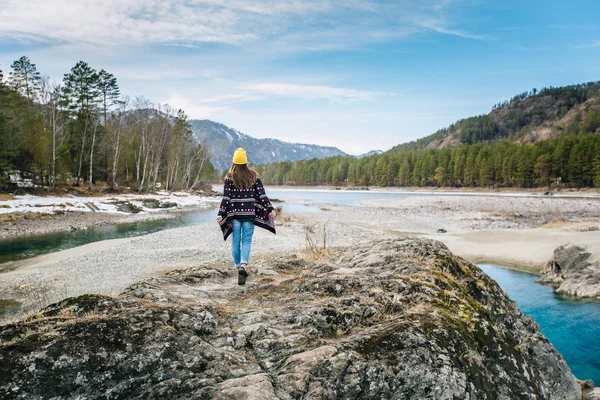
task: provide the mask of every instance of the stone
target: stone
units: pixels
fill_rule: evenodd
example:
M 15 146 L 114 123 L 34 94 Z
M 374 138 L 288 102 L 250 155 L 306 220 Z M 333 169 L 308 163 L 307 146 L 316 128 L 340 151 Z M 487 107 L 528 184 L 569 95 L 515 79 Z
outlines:
M 136 214 L 142 211 L 143 211 L 143 209 L 128 201 L 116 201 L 118 202 L 114 202 L 118 211 L 128 213 L 132 213 Z
M 584 391 L 583 399 L 586 400 L 600 400 L 600 388 L 595 388 L 593 389 L 589 389 Z
M 590 254 L 584 247 L 568 244 L 559 247 L 555 249 L 553 258 L 542 272 L 538 281 L 543 284 L 552 285 L 556 293 L 565 295 L 600 299 L 600 262 L 589 262 Z
M 415 238 L 395 238 L 333 251 L 328 259 L 315 263 L 284 255 L 264 262 L 264 269 L 277 270 L 280 276 L 253 274 L 246 287 L 236 285 L 234 271 L 224 265 L 212 264 L 175 271 L 140 282 L 117 296 L 85 295 L 66 299 L 24 319 L 0 326 L 0 399 L 142 398 L 147 399 L 466 399 L 542 399 L 581 400 L 582 388 L 559 353 L 552 346 L 532 319 L 523 315 L 497 284 L 477 267 L 453 255 L 441 242 Z
M 160 207 L 160 203 L 159 200 L 155 199 L 144 199 L 142 202 L 143 207 L 152 209 L 156 209 Z

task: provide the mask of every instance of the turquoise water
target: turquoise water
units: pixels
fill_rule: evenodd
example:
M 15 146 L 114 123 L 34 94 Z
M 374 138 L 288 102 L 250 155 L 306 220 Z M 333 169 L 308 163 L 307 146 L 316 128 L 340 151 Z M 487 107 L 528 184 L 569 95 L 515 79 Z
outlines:
M 593 379 L 596 384 L 600 384 L 600 303 L 590 301 L 569 299 L 555 295 L 551 287 L 545 286 L 535 283 L 536 275 L 521 272 L 490 265 L 478 265 L 481 269 L 499 284 L 517 304 L 523 313 L 533 318 L 539 325 L 542 332 L 563 356 L 576 377 L 580 379 Z
M 215 221 L 217 209 L 210 209 L 176 213 L 175 218 L 104 226 L 70 232 L 65 232 L 42 235 L 37 235 L 7 240 L 0 240 L 0 264 L 11 261 L 29 258 L 39 255 L 71 248 L 98 241 L 121 238 L 140 236 L 166 229 L 195 225 Z M 314 212 L 320 210 L 316 207 L 291 203 L 275 204 L 281 205 L 284 213 Z
M 184 212 L 176 214 L 176 218 L 141 222 L 103 226 L 82 230 L 24 237 L 20 238 L 0 241 L 0 263 L 27 258 L 46 253 L 67 249 L 102 240 L 139 236 L 171 228 L 194 225 L 210 221 L 214 219 L 216 211 L 212 210 L 199 210 L 192 212 Z

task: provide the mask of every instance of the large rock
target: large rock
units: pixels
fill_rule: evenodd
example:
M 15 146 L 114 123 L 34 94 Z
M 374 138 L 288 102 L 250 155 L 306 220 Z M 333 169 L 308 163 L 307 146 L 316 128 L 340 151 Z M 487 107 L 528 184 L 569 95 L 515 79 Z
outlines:
M 556 248 L 554 252 L 553 260 L 549 261 L 546 268 L 542 271 L 539 282 L 552 285 L 557 293 L 573 296 L 582 297 L 595 298 L 600 299 L 600 264 L 597 262 L 590 262 L 591 253 L 585 248 L 575 245 L 567 244 Z
M 452 255 L 441 242 L 419 239 L 395 239 L 337 251 L 325 262 L 313 263 L 290 257 L 278 258 L 252 269 L 248 285 L 239 288 L 230 268 L 215 265 L 178 271 L 130 287 L 124 294 L 115 297 L 91 295 L 69 298 L 25 319 L 0 327 L 0 399 L 132 399 L 489 399 L 581 399 L 581 388 L 561 356 L 540 332 L 536 323 L 517 309 L 493 280 L 472 264 Z

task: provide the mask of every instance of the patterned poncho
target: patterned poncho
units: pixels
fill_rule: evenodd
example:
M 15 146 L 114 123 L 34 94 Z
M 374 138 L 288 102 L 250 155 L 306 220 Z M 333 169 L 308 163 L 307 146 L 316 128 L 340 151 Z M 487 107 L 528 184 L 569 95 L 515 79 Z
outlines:
M 265 192 L 265 190 L 259 177 L 252 187 L 246 190 L 237 188 L 234 184 L 232 179 L 226 178 L 224 184 L 223 196 L 218 215 L 223 218 L 220 225 L 225 241 L 232 232 L 232 220 L 239 219 L 253 220 L 255 225 L 268 230 L 275 234 L 275 222 L 272 216 L 268 215 L 274 210 Z

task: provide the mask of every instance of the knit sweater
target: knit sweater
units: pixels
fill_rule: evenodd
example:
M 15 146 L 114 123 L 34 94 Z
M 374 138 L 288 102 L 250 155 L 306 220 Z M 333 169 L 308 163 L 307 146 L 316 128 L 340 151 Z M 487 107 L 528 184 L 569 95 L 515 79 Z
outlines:
M 269 215 L 274 209 L 265 192 L 265 190 L 259 177 L 250 189 L 238 189 L 234 184 L 232 179 L 226 177 L 224 185 L 223 195 L 218 215 L 224 219 L 220 223 L 225 241 L 231 232 L 231 221 L 235 219 L 253 220 L 254 224 L 275 233 L 275 227 L 273 218 Z

